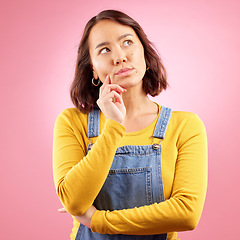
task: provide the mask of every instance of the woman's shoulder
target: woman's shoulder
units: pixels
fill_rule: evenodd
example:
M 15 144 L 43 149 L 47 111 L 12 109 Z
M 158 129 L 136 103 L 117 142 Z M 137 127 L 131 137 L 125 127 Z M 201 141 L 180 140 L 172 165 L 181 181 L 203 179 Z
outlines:
M 173 110 L 172 113 L 172 117 L 175 121 L 180 122 L 185 121 L 183 122 L 192 121 L 196 122 L 198 121 L 202 121 L 198 115 L 198 114 L 192 112 L 184 111 L 179 111 Z
M 201 118 L 196 113 L 184 111 L 173 111 L 172 113 L 171 120 L 170 122 L 173 128 L 178 129 L 181 131 L 193 131 L 191 132 L 200 131 L 205 131 L 205 127 L 203 122 Z
M 63 123 L 69 125 L 87 125 L 88 114 L 80 112 L 77 108 L 65 108 L 67 109 L 62 110 L 57 117 L 56 122 L 57 123 Z
M 74 107 L 70 108 L 67 108 L 61 111 L 58 116 L 87 116 L 87 114 L 81 112 L 81 111 Z
M 181 111 L 173 110 L 172 113 L 172 118 L 173 118 L 178 121 L 184 121 L 184 120 L 186 121 L 190 119 L 195 119 L 199 118 L 197 114 L 192 112 L 185 111 Z

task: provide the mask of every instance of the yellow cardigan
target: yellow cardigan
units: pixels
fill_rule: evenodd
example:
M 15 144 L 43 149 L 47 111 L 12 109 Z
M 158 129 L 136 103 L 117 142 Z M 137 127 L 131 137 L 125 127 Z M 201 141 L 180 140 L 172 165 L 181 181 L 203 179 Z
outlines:
M 168 233 L 168 240 L 177 239 L 176 231 L 182 231 L 191 230 L 195 228 L 201 216 L 205 198 L 207 186 L 207 140 L 205 128 L 199 117 L 195 114 L 187 112 L 173 111 L 169 125 L 164 140 L 161 141 L 162 149 L 162 170 L 165 201 L 163 202 L 137 208 L 112 211 L 96 211 L 93 216 L 91 222 L 91 230 L 98 233 L 111 234 L 150 235 L 156 234 Z M 94 145 L 86 156 L 86 151 L 87 147 L 90 142 L 88 138 L 88 116 L 75 108 L 69 108 L 60 113 L 56 121 L 54 129 L 53 154 L 53 167 L 54 181 L 57 193 L 63 205 L 70 214 L 75 215 L 81 215 L 91 206 L 102 187 L 107 176 L 117 148 L 126 145 L 149 145 L 153 143 L 151 137 L 158 119 L 147 127 L 137 132 L 125 132 L 124 126 L 112 120 L 106 119 L 102 113 L 100 115 L 100 134 L 98 138 L 93 138 Z M 71 239 L 75 238 L 79 223 L 74 217 L 73 227 Z M 159 142 L 157 138 L 154 142 Z M 159 114 L 161 107 L 159 106 Z

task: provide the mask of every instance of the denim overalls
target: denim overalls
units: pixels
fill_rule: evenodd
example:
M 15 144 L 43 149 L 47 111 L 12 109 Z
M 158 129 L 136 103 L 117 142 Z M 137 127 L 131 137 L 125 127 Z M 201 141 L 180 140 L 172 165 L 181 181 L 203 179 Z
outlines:
M 153 143 L 153 145 L 144 145 L 140 146 L 130 145 L 119 147 L 116 152 L 112 165 L 107 178 L 102 188 L 94 202 L 95 207 L 99 210 L 110 210 L 110 211 L 143 206 L 164 201 L 164 195 L 162 178 L 161 159 L 162 146 L 159 144 Z M 92 231 L 88 228 L 81 224 L 80 225 L 75 240 L 139 240 L 151 240 L 155 239 L 160 240 L 166 240 L 168 234 L 152 235 L 116 235 L 100 234 Z M 164 139 L 168 124 L 171 116 L 172 110 L 168 108 L 162 107 L 154 132 L 152 137 L 157 138 Z M 99 122 L 100 110 L 93 110 L 89 115 L 88 134 L 89 138 L 96 137 L 99 135 Z M 87 152 L 91 149 L 92 144 L 89 144 Z

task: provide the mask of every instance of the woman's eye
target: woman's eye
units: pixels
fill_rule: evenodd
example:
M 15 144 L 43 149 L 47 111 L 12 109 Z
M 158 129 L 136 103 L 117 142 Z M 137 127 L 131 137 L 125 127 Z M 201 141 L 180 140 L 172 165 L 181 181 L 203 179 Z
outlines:
M 123 42 L 124 47 L 125 46 L 128 46 L 134 43 L 130 40 L 127 40 Z
M 108 48 L 104 48 L 100 50 L 101 55 L 102 54 L 106 53 L 110 51 Z

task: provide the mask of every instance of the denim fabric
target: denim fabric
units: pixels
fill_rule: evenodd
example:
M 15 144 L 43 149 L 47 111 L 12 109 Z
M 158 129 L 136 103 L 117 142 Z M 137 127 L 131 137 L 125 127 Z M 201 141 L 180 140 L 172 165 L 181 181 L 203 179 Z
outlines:
M 162 178 L 161 159 L 162 148 L 159 144 L 156 148 L 152 145 L 145 145 L 141 146 L 130 145 L 119 147 L 117 150 L 110 170 L 107 178 L 102 188 L 94 202 L 97 209 L 102 210 L 118 210 L 143 206 L 164 201 L 164 195 Z M 88 228 L 81 224 L 76 235 L 76 240 L 125 240 L 166 240 L 168 234 L 150 235 L 113 235 L 94 233 Z M 153 136 L 156 138 L 164 139 L 167 127 L 171 116 L 172 110 L 168 108 L 162 107 L 159 118 L 157 122 Z M 94 126 L 89 126 L 89 137 L 95 137 L 99 135 L 99 111 L 96 110 L 89 113 L 89 124 Z M 92 143 L 88 147 L 88 151 L 92 148 Z
M 100 113 L 99 109 L 94 109 L 89 113 L 88 118 L 88 138 L 90 138 L 95 137 L 99 135 L 99 125 Z

